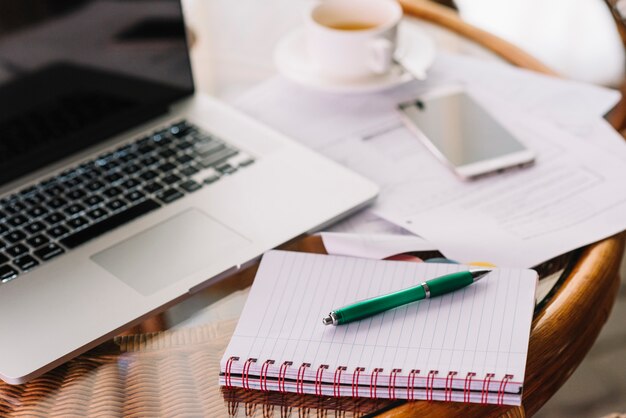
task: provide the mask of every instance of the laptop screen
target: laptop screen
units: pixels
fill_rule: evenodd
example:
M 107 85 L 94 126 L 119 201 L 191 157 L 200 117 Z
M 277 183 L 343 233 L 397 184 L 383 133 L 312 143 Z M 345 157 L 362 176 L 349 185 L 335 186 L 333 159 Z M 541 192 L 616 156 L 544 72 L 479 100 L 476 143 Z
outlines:
M 0 2 L 0 184 L 4 183 L 101 141 L 165 112 L 171 103 L 193 92 L 193 83 L 180 1 L 174 0 L 4 0 Z

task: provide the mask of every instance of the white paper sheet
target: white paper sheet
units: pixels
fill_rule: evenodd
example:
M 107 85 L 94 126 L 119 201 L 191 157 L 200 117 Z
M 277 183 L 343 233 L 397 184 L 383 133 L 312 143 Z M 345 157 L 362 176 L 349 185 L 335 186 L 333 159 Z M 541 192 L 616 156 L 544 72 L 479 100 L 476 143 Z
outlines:
M 383 259 L 390 256 L 409 252 L 426 251 L 431 251 L 436 250 L 434 245 L 419 237 L 412 235 L 361 234 L 332 232 L 322 232 L 320 234 L 328 254 L 337 255 L 376 259 Z
M 432 243 L 447 256 L 454 259 L 491 262 L 501 266 L 529 267 L 565 252 L 626 229 L 626 147 L 599 116 L 614 105 L 618 95 L 610 90 L 542 76 L 504 66 L 460 56 L 440 55 L 426 82 L 409 84 L 388 92 L 363 96 L 341 96 L 310 91 L 279 78 L 268 81 L 241 98 L 238 106 L 245 112 L 377 182 L 383 190 L 372 212 L 419 235 Z M 538 156 L 535 167 L 466 183 L 457 179 L 422 146 L 402 124 L 395 111 L 396 104 L 429 91 L 461 82 L 475 97 L 523 140 Z
M 413 236 L 413 234 L 405 229 L 381 218 L 368 210 L 364 210 L 331 226 L 327 231 L 347 234 L 351 233 L 364 234 L 376 234 L 402 236 L 407 235 Z

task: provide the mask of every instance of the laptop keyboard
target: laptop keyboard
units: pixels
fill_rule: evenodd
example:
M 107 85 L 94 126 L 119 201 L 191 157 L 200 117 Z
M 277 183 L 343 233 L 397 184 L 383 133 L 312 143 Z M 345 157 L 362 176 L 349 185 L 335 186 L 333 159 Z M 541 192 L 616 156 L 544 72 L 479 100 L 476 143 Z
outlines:
M 59 255 L 134 219 L 163 206 L 254 163 L 254 159 L 214 136 L 185 121 L 181 121 L 155 133 L 113 150 L 0 200 L 0 282 L 5 283 Z

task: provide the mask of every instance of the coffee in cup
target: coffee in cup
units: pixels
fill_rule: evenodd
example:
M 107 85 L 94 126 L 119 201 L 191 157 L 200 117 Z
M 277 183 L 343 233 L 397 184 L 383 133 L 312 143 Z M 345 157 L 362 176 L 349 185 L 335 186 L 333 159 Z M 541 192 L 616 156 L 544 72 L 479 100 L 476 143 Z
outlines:
M 393 64 L 393 56 L 397 43 L 397 28 L 402 16 L 402 9 L 395 0 L 327 0 L 312 8 L 308 14 L 306 28 L 307 50 L 310 62 L 316 72 L 321 76 L 336 79 L 355 80 L 387 73 Z

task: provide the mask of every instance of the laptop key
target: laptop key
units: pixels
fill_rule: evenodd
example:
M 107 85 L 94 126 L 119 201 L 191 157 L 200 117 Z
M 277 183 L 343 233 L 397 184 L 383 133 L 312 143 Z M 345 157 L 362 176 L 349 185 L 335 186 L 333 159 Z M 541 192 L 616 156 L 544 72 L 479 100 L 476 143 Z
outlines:
M 37 218 L 42 216 L 48 213 L 47 209 L 41 206 L 36 206 L 31 209 L 27 211 L 28 216 L 32 218 Z
M 116 211 L 125 207 L 127 205 L 126 204 L 123 200 L 119 199 L 114 199 L 106 204 L 106 205 L 110 210 L 115 211 Z
M 161 181 L 167 185 L 171 185 L 180 181 L 181 179 L 180 177 L 174 174 L 170 174 L 162 178 Z
M 160 150 L 159 154 L 163 159 L 167 159 L 172 157 L 176 155 L 176 152 L 170 149 L 165 149 L 161 151 Z
M 181 171 L 179 172 L 185 176 L 189 177 L 199 172 L 199 171 L 196 167 L 189 165 L 191 166 L 184 167 L 184 168 L 180 170 Z
M 69 233 L 69 229 L 65 228 L 64 226 L 58 225 L 47 230 L 47 234 L 56 239 L 60 237 Z
M 36 221 L 29 224 L 24 227 L 24 230 L 31 234 L 36 234 L 46 229 L 46 225 L 39 221 Z
M 140 163 L 141 163 L 142 166 L 146 167 L 151 166 L 159 162 L 159 161 L 156 157 L 152 156 L 147 156 L 142 159 Z
M 238 151 L 231 149 L 226 149 L 219 152 L 220 153 L 213 154 L 207 157 L 200 161 L 200 164 L 205 168 L 211 167 L 217 165 L 226 160 L 236 155 Z
M 56 184 L 49 187 L 44 190 L 44 193 L 51 197 L 55 197 L 61 195 L 65 192 L 65 188 L 59 184 Z
M 181 137 L 185 135 L 190 128 L 190 126 L 186 121 L 182 121 L 178 123 L 171 126 L 169 130 L 171 134 L 175 136 L 176 137 Z
M 111 173 L 104 176 L 104 178 L 107 182 L 112 183 L 116 182 L 122 179 L 123 177 L 124 176 L 117 172 L 113 172 L 115 173 Z
M 124 153 L 119 157 L 121 161 L 126 162 L 132 161 L 136 159 L 138 156 L 139 155 L 133 152 L 127 152 L 125 153 Z
M 181 140 L 176 146 L 179 150 L 184 151 L 194 146 L 193 145 L 190 141 L 189 141 L 185 139 L 183 140 Z
M 90 207 L 97 205 L 104 201 L 104 200 L 101 196 L 97 195 L 92 195 L 87 198 L 84 201 L 85 204 Z
M 85 209 L 85 207 L 79 204 L 72 204 L 65 208 L 64 212 L 70 216 L 79 213 Z
M 86 196 L 86 192 L 84 190 L 80 189 L 74 189 L 67 193 L 66 192 L 66 197 L 72 200 L 77 200 L 81 199 Z
M 158 182 L 155 181 L 144 186 L 143 185 L 143 190 L 148 193 L 154 193 L 162 189 L 163 189 L 164 186 Z
M 158 178 L 158 173 L 152 170 L 148 170 L 139 175 L 143 180 L 148 181 L 155 179 L 157 176 Z
M 141 145 L 140 145 L 137 150 L 139 154 L 148 154 L 152 152 L 155 148 L 151 145 L 149 143 L 145 143 Z
M 12 257 L 18 257 L 29 252 L 28 247 L 20 243 L 6 249 L 6 253 L 10 255 Z
M 44 221 L 51 225 L 54 225 L 61 222 L 65 220 L 66 218 L 65 216 L 58 212 L 54 212 L 44 218 Z
M 152 138 L 153 143 L 159 147 L 164 147 L 170 144 L 171 140 L 167 137 L 165 136 L 166 132 L 165 131 L 161 131 L 161 132 L 154 134 Z
M 4 236 L 4 239 L 11 244 L 16 243 L 26 238 L 26 234 L 23 232 L 19 230 L 13 230 Z
M 0 235 L 2 235 L 8 232 L 9 230 L 9 229 L 5 224 L 1 224 L 0 222 Z
M 99 219 L 107 215 L 108 212 L 102 208 L 97 208 L 95 209 L 90 211 L 86 213 L 88 217 L 89 217 L 95 220 Z
M 157 167 L 157 170 L 162 171 L 160 172 L 166 173 L 176 169 L 176 165 L 168 162 Z
M 3 265 L 1 266 L 0 267 L 0 282 L 5 283 L 11 280 L 12 280 L 18 276 L 18 271 L 9 265 Z
M 49 240 L 46 236 L 42 234 L 38 234 L 26 240 L 26 243 L 32 247 L 35 248 L 39 247 L 49 242 Z
M 18 258 L 14 260 L 14 264 L 18 266 L 22 271 L 27 271 L 33 268 L 38 265 L 39 265 L 39 263 L 35 258 L 30 255 L 25 255 L 23 256 Z
M 37 257 L 44 261 L 50 260 L 50 259 L 55 257 L 65 252 L 61 247 L 54 243 L 50 243 L 38 249 L 33 252 Z
M 237 168 L 234 167 L 227 163 L 225 163 L 215 168 L 221 173 L 224 174 L 231 174 L 237 171 Z
M 205 157 L 223 150 L 226 149 L 226 145 L 221 142 L 214 140 L 210 140 L 206 142 L 196 143 L 194 147 L 193 153 L 202 156 L 200 157 Z
M 47 200 L 46 205 L 49 207 L 53 209 L 57 209 L 62 207 L 66 205 L 67 201 L 64 199 L 57 197 Z
M 93 224 L 86 228 L 80 231 L 70 235 L 60 240 L 61 244 L 69 248 L 73 248 L 98 236 L 130 221 L 162 206 L 155 201 L 148 199 L 140 203 L 101 221 Z
M 158 193 L 157 193 L 156 197 L 163 202 L 167 204 L 184 196 L 185 195 L 181 192 L 175 189 L 167 189 L 163 191 Z
M 7 222 L 11 225 L 16 227 L 28 222 L 28 218 L 24 215 L 18 214 L 7 220 Z
M 202 183 L 209 184 L 213 183 L 221 178 L 218 174 L 212 174 L 204 179 Z
M 128 175 L 130 175 L 136 173 L 141 170 L 141 167 L 139 165 L 135 164 L 130 164 L 122 168 L 122 171 Z
M 191 180 L 189 180 L 180 184 L 179 186 L 183 189 L 188 192 L 192 192 L 197 190 L 201 188 L 201 185 L 195 181 Z
M 124 196 L 126 199 L 132 202 L 134 202 L 140 200 L 144 197 L 145 197 L 145 194 L 137 190 L 134 190 Z
M 86 187 L 89 190 L 93 192 L 97 191 L 104 187 L 104 184 L 101 182 L 97 180 L 94 180 L 87 184 Z
M 0 264 L 3 264 L 9 261 L 9 258 L 4 255 L 5 254 L 0 253 Z
M 82 227 L 88 224 L 88 221 L 83 217 L 79 216 L 71 219 L 65 224 L 71 228 L 76 229 L 77 229 Z
M 127 189 L 133 189 L 139 186 L 141 183 L 137 180 L 133 178 L 130 178 L 121 183 L 121 186 Z
M 111 187 L 105 190 L 101 193 L 110 198 L 114 198 L 119 195 L 124 191 L 118 187 Z

